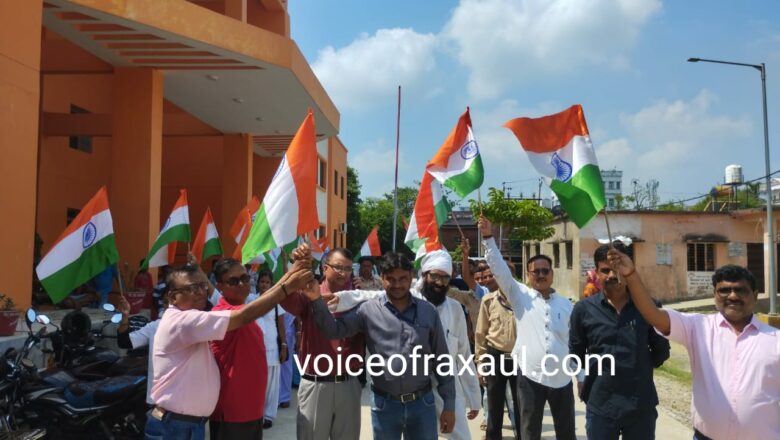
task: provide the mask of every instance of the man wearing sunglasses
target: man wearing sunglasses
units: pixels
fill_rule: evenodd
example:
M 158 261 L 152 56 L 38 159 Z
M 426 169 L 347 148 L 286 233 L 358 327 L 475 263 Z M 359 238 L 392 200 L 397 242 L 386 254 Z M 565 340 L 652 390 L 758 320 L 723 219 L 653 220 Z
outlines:
M 518 372 L 517 382 L 520 417 L 520 437 L 526 440 L 537 440 L 541 438 L 541 434 L 545 403 L 549 404 L 553 420 L 557 440 L 575 440 L 574 396 L 571 377 L 564 372 L 563 361 L 568 354 L 569 324 L 572 308 L 571 302 L 552 288 L 553 279 L 552 260 L 544 255 L 536 255 L 527 261 L 530 287 L 514 279 L 510 270 L 503 259 L 492 235 L 492 225 L 486 217 L 480 216 L 478 223 L 486 249 L 485 257 L 499 288 L 505 295 L 515 315 L 515 325 L 517 338 L 512 354 L 522 368 L 525 364 L 526 370 Z
M 589 374 L 580 376 L 578 386 L 579 396 L 586 404 L 586 427 L 588 439 L 597 440 L 618 440 L 621 435 L 628 440 L 655 439 L 658 398 L 653 380 L 653 369 L 660 367 L 670 354 L 669 342 L 654 331 L 653 327 L 646 322 L 632 302 L 626 285 L 609 264 L 607 257 L 609 249 L 613 247 L 626 254 L 628 249 L 622 242 L 616 241 L 611 245 L 603 245 L 597 248 L 593 255 L 598 284 L 604 287 L 601 291 L 575 304 L 571 317 L 569 345 L 571 353 L 579 357 L 581 365 L 585 365 L 587 355 L 613 355 L 614 375 L 609 370 L 609 365 L 601 375 L 597 367 L 598 359 L 590 358 Z
M 196 440 L 205 438 L 205 423 L 216 407 L 220 391 L 220 372 L 208 342 L 224 339 L 228 332 L 251 324 L 285 297 L 289 293 L 303 288 L 314 279 L 311 270 L 303 264 L 298 264 L 263 296 L 238 309 L 207 312 L 201 311 L 206 304 L 209 285 L 207 276 L 196 266 L 185 266 L 173 270 L 167 278 L 169 306 L 162 318 L 154 338 L 154 380 L 151 396 L 156 405 L 151 415 L 163 423 L 163 438 L 184 438 Z M 240 275 L 237 284 L 244 283 Z
M 686 346 L 691 362 L 693 394 L 691 407 L 695 440 L 722 439 L 780 439 L 780 331 L 759 321 L 753 314 L 757 301 L 754 276 L 746 268 L 730 264 L 718 268 L 713 275 L 714 300 L 718 313 L 710 314 L 687 314 L 668 309 L 659 309 L 647 291 L 632 261 L 624 254 L 612 248 L 608 255 L 611 264 L 627 282 L 633 302 L 647 322 L 669 339 Z
M 360 433 L 360 397 L 362 389 L 358 378 L 345 373 L 360 370 L 365 349 L 364 338 L 360 334 L 330 341 L 315 324 L 311 303 L 302 292 L 291 293 L 281 304 L 283 309 L 301 319 L 302 326 L 301 345 L 298 357 L 304 367 L 298 392 L 297 439 L 302 440 L 358 440 Z M 323 281 L 319 287 L 321 295 L 327 302 L 335 293 L 351 287 L 353 255 L 346 248 L 335 248 L 323 257 Z M 340 374 L 321 375 L 317 373 L 328 371 L 331 364 Z

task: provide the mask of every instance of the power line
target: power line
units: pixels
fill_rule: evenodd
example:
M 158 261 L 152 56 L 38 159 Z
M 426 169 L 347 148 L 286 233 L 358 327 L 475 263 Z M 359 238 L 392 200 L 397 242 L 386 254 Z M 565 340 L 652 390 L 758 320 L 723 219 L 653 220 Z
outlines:
M 666 203 L 684 203 L 704 198 L 710 196 L 710 193 L 706 193 L 701 195 L 700 195 L 686 199 L 681 200 L 677 201 L 671 201 Z M 758 181 L 763 180 L 768 176 L 763 175 L 759 177 L 742 183 L 743 185 L 746 184 L 753 183 Z M 769 174 L 770 178 L 776 174 L 780 173 L 780 169 Z M 771 188 L 768 188 L 767 191 L 770 195 L 767 197 L 771 197 Z

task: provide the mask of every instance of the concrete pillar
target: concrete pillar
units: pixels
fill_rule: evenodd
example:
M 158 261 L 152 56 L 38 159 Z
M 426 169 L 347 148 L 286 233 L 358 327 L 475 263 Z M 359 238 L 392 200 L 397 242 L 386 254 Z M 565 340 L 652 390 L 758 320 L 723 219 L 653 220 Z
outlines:
M 0 216 L 0 263 L 4 275 L 0 277 L 0 292 L 12 298 L 20 310 L 26 309 L 31 303 L 35 233 L 40 85 L 40 61 L 42 0 L 5 0 L 0 3 L 0 97 L 0 189 L 0 203 L 6 215 Z
M 112 122 L 113 128 L 111 170 L 111 181 L 108 190 L 121 266 L 127 261 L 131 269 L 136 268 L 140 259 L 146 256 L 160 229 L 160 202 L 162 158 L 163 78 L 162 73 L 154 69 L 136 68 L 117 68 L 114 75 L 113 96 L 114 101 Z
M 233 222 L 241 209 L 251 200 L 253 179 L 253 148 L 251 135 L 245 134 L 224 134 L 223 149 L 222 192 L 222 221 L 220 234 L 224 248 L 225 255 L 231 255 L 235 247 L 235 242 L 229 232 Z

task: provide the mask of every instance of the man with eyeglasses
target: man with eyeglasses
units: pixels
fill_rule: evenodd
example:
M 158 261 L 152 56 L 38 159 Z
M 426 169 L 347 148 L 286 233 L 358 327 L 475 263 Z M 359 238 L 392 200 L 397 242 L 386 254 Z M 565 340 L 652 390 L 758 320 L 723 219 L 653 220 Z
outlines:
M 589 375 L 580 374 L 578 386 L 579 396 L 586 404 L 586 429 L 588 438 L 595 440 L 617 440 L 621 437 L 634 440 L 655 439 L 658 398 L 653 379 L 653 369 L 660 367 L 670 354 L 669 342 L 655 332 L 638 311 L 630 297 L 625 283 L 610 266 L 607 258 L 609 249 L 613 247 L 627 255 L 628 249 L 621 241 L 616 241 L 611 245 L 605 244 L 595 250 L 593 258 L 599 285 L 603 286 L 602 291 L 580 301 L 574 306 L 571 318 L 569 344 L 570 352 L 579 357 L 581 365 L 585 366 L 586 355 L 611 355 L 615 374 L 610 373 L 610 366 L 605 366 L 602 373 L 597 367 L 599 360 L 590 357 Z
M 446 438 L 458 440 L 471 438 L 466 419 L 472 420 L 478 415 L 481 404 L 480 394 L 475 365 L 470 359 L 471 349 L 468 338 L 466 313 L 460 303 L 447 295 L 451 290 L 449 284 L 452 272 L 452 258 L 446 250 L 441 249 L 426 253 L 421 262 L 422 276 L 409 292 L 416 298 L 423 298 L 434 306 L 439 317 L 444 331 L 449 355 L 455 362 L 458 372 L 463 371 L 455 380 L 455 397 L 453 409 L 445 406 L 445 398 L 435 391 L 437 413 L 442 414 L 448 410 L 454 409 L 455 417 L 454 426 L 447 427 L 452 431 Z M 337 311 L 342 312 L 353 308 L 366 301 L 384 297 L 387 292 L 383 291 L 352 290 L 337 292 L 338 300 L 334 299 L 330 304 L 334 304 Z M 468 360 L 465 370 L 462 360 Z M 465 411 L 468 405 L 469 411 Z
M 156 405 L 150 415 L 163 423 L 163 439 L 184 438 L 196 440 L 205 438 L 205 423 L 216 407 L 220 391 L 220 372 L 208 342 L 224 339 L 228 332 L 251 324 L 280 301 L 290 292 L 305 288 L 314 278 L 309 268 L 302 264 L 298 264 L 263 296 L 238 309 L 207 312 L 201 311 L 206 304 L 209 285 L 208 279 L 199 267 L 185 266 L 173 270 L 167 278 L 169 306 L 162 318 L 154 338 L 154 381 L 151 396 Z M 240 276 L 235 285 L 245 282 Z
M 362 334 L 333 340 L 324 335 L 315 322 L 311 303 L 302 292 L 291 293 L 281 304 L 284 310 L 300 318 L 302 327 L 300 350 L 297 356 L 305 370 L 301 372 L 301 380 L 298 391 L 297 438 L 301 440 L 358 440 L 360 433 L 360 399 L 362 388 L 357 377 L 349 375 L 347 371 L 359 371 L 362 367 L 362 359 L 366 350 Z M 323 279 L 319 289 L 324 300 L 329 301 L 336 292 L 352 288 L 352 253 L 346 248 L 335 248 L 323 257 Z
M 745 268 L 730 264 L 718 268 L 713 275 L 714 301 L 718 312 L 713 314 L 691 314 L 658 308 L 647 291 L 632 261 L 624 254 L 612 248 L 607 255 L 610 263 L 626 281 L 633 301 L 646 321 L 665 337 L 686 347 L 691 361 L 693 396 L 691 406 L 694 428 L 694 440 L 719 439 L 780 439 L 780 331 L 759 321 L 754 315 L 757 299 L 754 275 Z
M 559 294 L 552 288 L 553 279 L 552 260 L 544 255 L 533 256 L 526 262 L 529 275 L 529 286 L 515 280 L 509 268 L 504 261 L 492 235 L 492 225 L 486 217 L 480 216 L 478 223 L 486 250 L 485 257 L 499 288 L 506 296 L 515 314 L 516 341 L 512 354 L 521 369 L 524 364 L 527 369 L 518 372 L 517 382 L 520 417 L 520 437 L 526 440 L 539 440 L 541 434 L 545 403 L 550 405 L 557 440 L 575 440 L 574 396 L 571 377 L 564 372 L 563 362 L 568 354 L 569 323 L 572 307 L 570 300 Z

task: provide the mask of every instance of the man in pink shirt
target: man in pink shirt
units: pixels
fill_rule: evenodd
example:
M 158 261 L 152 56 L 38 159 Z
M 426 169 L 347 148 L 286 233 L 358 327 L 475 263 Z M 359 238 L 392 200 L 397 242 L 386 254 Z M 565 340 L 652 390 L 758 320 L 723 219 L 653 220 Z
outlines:
M 754 277 L 747 269 L 733 265 L 721 266 L 713 275 L 714 299 L 718 312 L 710 315 L 680 313 L 674 310 L 657 308 L 647 292 L 631 260 L 615 249 L 610 249 L 608 258 L 613 266 L 627 282 L 633 302 L 647 322 L 655 327 L 659 333 L 687 348 L 691 363 L 693 386 L 692 410 L 694 426 L 694 440 L 707 440 L 780 439 L 780 331 L 757 320 L 753 313 L 757 300 Z
M 212 340 L 222 340 L 227 332 L 251 324 L 285 298 L 287 293 L 302 289 L 314 279 L 311 270 L 298 264 L 264 295 L 239 309 L 208 312 L 201 311 L 205 304 L 209 287 L 207 277 L 198 267 L 186 266 L 173 270 L 167 278 L 169 306 L 160 323 L 154 339 L 154 381 L 151 396 L 156 405 L 151 415 L 162 422 L 164 439 L 188 439 L 197 440 L 205 438 L 204 424 L 216 407 L 220 390 L 220 372 L 208 343 Z

